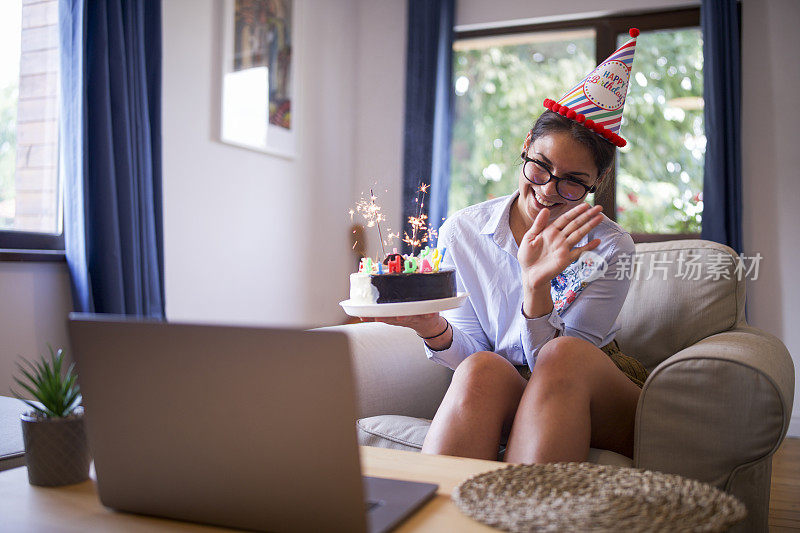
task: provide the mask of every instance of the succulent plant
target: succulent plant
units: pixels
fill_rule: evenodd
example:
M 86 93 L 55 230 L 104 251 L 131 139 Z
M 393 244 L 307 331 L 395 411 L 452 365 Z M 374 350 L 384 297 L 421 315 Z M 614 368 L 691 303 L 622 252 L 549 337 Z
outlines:
M 63 350 L 54 351 L 52 346 L 48 345 L 50 356 L 41 356 L 39 360 L 34 363 L 22 358 L 24 364 L 16 363 L 24 378 L 14 377 L 17 384 L 34 397 L 41 405 L 35 403 L 26 399 L 16 391 L 12 389 L 13 394 L 33 409 L 36 416 L 50 418 L 63 418 L 75 413 L 82 400 L 73 362 L 62 376 L 61 372 L 64 356 Z

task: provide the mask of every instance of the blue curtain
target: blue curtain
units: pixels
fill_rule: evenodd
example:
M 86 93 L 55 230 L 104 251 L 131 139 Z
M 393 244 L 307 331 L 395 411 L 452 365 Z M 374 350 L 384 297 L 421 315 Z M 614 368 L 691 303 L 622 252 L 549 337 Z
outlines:
M 408 0 L 408 23 L 403 177 L 404 223 L 412 216 L 417 216 L 420 208 L 416 201 L 420 184 L 431 184 L 429 194 L 425 199 L 423 212 L 428 215 L 429 228 L 437 230 L 447 213 L 447 199 L 449 188 L 450 145 L 453 102 L 452 73 L 452 58 L 453 28 L 455 17 L 455 0 Z M 411 251 L 406 244 L 405 252 Z
M 707 140 L 704 176 L 702 238 L 726 244 L 742 254 L 742 237 L 741 134 L 740 116 L 741 108 L 741 78 L 739 16 L 736 0 L 703 0 L 701 7 L 701 24 L 703 35 L 704 73 L 705 127 Z
M 159 0 L 61 0 L 59 7 L 62 53 L 61 60 L 62 76 L 61 171 L 65 185 L 64 224 L 66 252 L 71 277 L 75 310 L 83 312 L 109 313 L 164 318 L 161 146 L 161 6 Z

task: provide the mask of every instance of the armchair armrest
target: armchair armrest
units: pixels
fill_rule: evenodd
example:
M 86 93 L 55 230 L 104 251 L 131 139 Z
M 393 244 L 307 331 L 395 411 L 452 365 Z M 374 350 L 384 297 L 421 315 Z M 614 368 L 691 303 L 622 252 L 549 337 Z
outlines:
M 634 466 L 678 474 L 703 481 L 732 492 L 737 471 L 772 455 L 786 434 L 792 410 L 794 389 L 794 365 L 786 348 L 778 338 L 742 323 L 734 329 L 708 337 L 674 355 L 655 368 L 645 384 L 638 405 L 636 418 Z
M 379 323 L 362 323 L 321 328 L 320 331 L 339 331 L 348 335 L 354 368 L 359 414 L 359 418 L 388 414 L 432 419 L 450 383 L 452 371 L 427 359 L 421 339 L 411 329 Z

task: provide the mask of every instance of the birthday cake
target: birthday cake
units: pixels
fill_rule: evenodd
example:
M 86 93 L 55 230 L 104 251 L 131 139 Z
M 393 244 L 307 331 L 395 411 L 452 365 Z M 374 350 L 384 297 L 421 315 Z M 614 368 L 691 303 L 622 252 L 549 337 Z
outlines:
M 451 268 L 438 268 L 442 256 L 437 249 L 426 248 L 419 256 L 403 256 L 399 254 L 391 254 L 381 263 L 373 262 L 371 258 L 362 259 L 357 272 L 350 275 L 350 301 L 355 304 L 393 303 L 440 299 L 457 296 L 455 274 L 455 270 Z

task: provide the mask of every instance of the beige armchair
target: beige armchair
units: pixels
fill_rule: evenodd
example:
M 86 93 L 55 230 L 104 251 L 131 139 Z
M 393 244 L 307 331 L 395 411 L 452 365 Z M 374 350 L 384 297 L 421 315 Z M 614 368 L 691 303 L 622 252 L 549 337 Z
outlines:
M 617 339 L 623 351 L 640 359 L 650 371 L 637 407 L 634 460 L 606 450 L 591 449 L 589 461 L 628 466 L 679 474 L 712 484 L 739 497 L 747 506 L 748 516 L 736 531 L 767 531 L 772 456 L 786 434 L 793 404 L 794 366 L 786 347 L 778 338 L 747 325 L 744 317 L 745 281 L 736 271 L 736 252 L 725 246 L 700 239 L 638 245 L 630 292 L 620 314 L 622 328 Z M 348 334 L 353 352 L 360 407 L 359 434 L 360 444 L 419 451 L 431 420 L 449 384 L 452 371 L 427 360 L 420 341 L 411 330 L 374 323 L 332 327 Z

